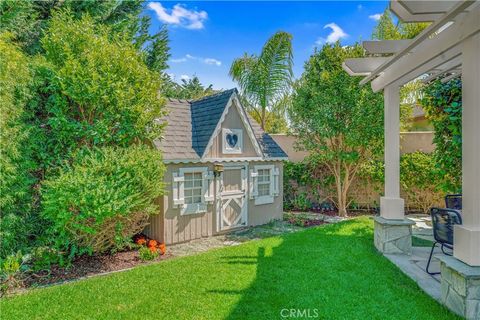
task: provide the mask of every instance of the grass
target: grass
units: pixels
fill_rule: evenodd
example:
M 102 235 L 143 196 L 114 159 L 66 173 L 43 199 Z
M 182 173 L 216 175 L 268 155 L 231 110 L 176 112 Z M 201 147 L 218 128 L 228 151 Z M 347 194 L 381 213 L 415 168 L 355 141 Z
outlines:
M 371 219 L 363 217 L 345 222 L 250 242 L 237 246 L 218 249 L 202 254 L 180 258 L 138 268 L 128 271 L 57 286 L 34 290 L 25 294 L 4 299 L 0 303 L 1 319 L 281 319 L 282 309 L 310 310 L 310 314 L 322 319 L 453 319 L 457 318 L 420 290 L 417 285 L 374 249 Z

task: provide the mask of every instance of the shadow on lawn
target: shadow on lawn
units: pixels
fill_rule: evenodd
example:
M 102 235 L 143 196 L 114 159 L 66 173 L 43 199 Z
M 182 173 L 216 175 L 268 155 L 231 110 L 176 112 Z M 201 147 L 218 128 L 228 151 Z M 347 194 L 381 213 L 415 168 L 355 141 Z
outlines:
M 222 289 L 209 291 L 209 293 L 242 296 L 226 319 L 272 319 L 295 318 L 361 319 L 390 318 L 412 318 L 439 319 L 435 313 L 429 313 L 433 309 L 446 318 L 452 317 L 441 306 L 428 298 L 398 270 L 376 252 L 373 245 L 373 237 L 371 225 L 366 218 L 362 224 L 354 220 L 321 228 L 314 228 L 303 232 L 286 235 L 277 247 L 259 247 L 255 256 L 243 255 L 222 257 L 223 263 L 249 266 L 256 264 L 256 277 L 247 289 L 241 290 Z

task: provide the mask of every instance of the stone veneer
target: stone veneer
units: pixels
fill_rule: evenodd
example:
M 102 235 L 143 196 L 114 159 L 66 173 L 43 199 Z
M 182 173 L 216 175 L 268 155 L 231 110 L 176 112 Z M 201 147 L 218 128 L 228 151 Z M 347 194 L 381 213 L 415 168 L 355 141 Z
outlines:
M 437 257 L 441 263 L 441 300 L 444 305 L 454 312 L 464 317 L 469 320 L 480 320 L 480 267 L 472 267 L 451 256 L 438 255 Z
M 386 219 L 377 215 L 374 219 L 374 239 L 375 247 L 381 252 L 385 254 L 405 254 L 410 255 L 412 250 L 412 226 L 416 223 L 408 219 L 396 220 L 390 219 Z

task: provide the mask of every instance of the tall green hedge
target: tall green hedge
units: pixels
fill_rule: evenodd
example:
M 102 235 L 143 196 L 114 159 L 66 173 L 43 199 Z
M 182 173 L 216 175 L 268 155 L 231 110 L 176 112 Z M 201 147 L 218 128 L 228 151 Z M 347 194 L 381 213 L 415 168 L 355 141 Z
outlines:
M 4 256 L 21 248 L 33 234 L 32 221 L 30 211 L 32 192 L 31 188 L 35 180 L 31 172 L 35 166 L 31 160 L 30 136 L 31 128 L 23 122 L 25 115 L 25 106 L 29 93 L 31 78 L 28 59 L 11 40 L 11 35 L 5 33 L 0 35 L 0 240 L 0 257 Z

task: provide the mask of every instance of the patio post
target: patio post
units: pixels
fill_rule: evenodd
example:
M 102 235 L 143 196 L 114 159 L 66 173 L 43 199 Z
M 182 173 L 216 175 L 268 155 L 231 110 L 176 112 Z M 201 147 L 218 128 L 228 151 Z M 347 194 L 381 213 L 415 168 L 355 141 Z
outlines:
M 462 213 L 463 225 L 455 227 L 454 234 L 454 257 L 471 266 L 480 266 L 480 53 L 480 33 L 467 39 L 463 42 L 462 63 L 462 181 L 463 205 Z
M 384 130 L 385 148 L 384 152 L 385 162 L 385 194 L 380 200 L 380 216 L 386 219 L 404 219 L 404 200 L 400 198 L 400 109 L 399 86 L 393 84 L 388 86 L 384 90 L 384 102 L 385 106 L 384 115 Z
M 384 196 L 380 198 L 380 217 L 375 217 L 374 243 L 376 247 L 380 252 L 388 254 L 411 254 L 411 226 L 415 223 L 404 218 L 404 201 L 400 196 L 400 107 L 399 86 L 395 84 L 391 84 L 384 89 L 384 104 L 385 168 L 385 192 Z

